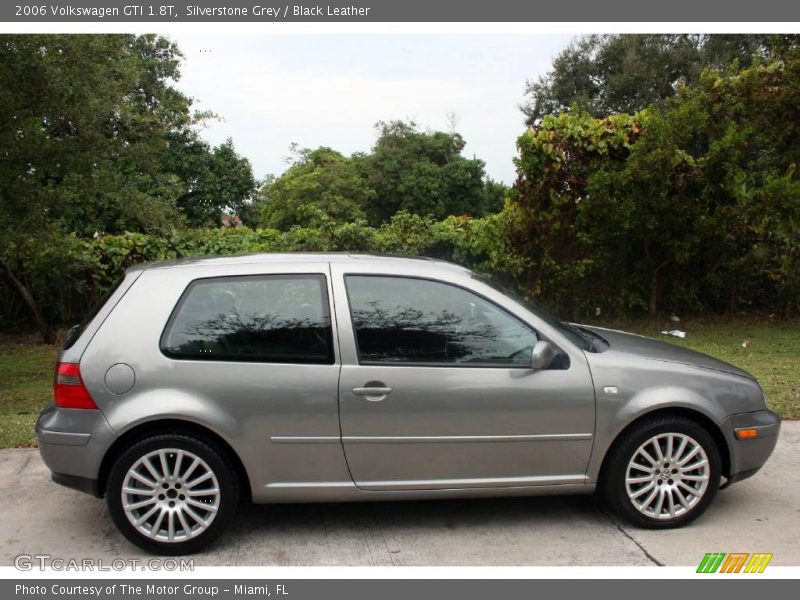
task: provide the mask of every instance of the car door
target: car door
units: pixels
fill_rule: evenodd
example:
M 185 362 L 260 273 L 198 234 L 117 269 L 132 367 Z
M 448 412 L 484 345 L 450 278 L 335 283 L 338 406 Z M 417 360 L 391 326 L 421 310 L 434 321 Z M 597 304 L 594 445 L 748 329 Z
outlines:
M 339 394 L 342 441 L 350 473 L 358 487 L 367 490 L 436 489 L 541 485 L 583 482 L 592 444 L 595 411 L 593 386 L 583 352 L 559 339 L 559 358 L 550 369 L 535 371 L 530 367 L 531 347 L 547 333 L 545 322 L 540 331 L 508 308 L 516 304 L 486 285 L 468 278 L 483 294 L 463 286 L 464 275 L 420 275 L 418 268 L 393 268 L 391 274 L 380 273 L 380 267 L 354 269 L 347 263 L 332 264 L 342 359 Z

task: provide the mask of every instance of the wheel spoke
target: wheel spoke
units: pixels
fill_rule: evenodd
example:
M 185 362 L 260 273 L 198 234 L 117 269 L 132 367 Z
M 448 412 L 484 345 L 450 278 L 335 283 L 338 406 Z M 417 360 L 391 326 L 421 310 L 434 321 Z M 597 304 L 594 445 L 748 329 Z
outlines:
M 195 459 L 184 474 L 182 478 L 182 480 L 186 481 L 191 475 L 200 463 L 200 459 L 196 458 Z
M 647 482 L 652 480 L 652 475 L 648 476 L 634 477 L 630 477 L 626 478 L 626 483 L 631 484 L 635 484 Z
M 674 437 L 671 433 L 667 435 L 667 440 L 665 452 L 665 457 L 667 461 L 672 462 L 673 460 L 673 443 Z
M 168 541 L 174 541 L 175 535 L 175 511 L 168 511 Z
M 184 454 L 183 450 L 179 450 L 176 454 L 175 464 L 173 472 L 173 477 L 177 478 L 179 477 L 181 465 Z
M 191 506 L 187 505 L 184 508 L 185 512 L 195 521 L 199 524 L 203 526 L 208 526 L 207 520 L 202 517 L 193 510 Z
M 209 489 L 193 490 L 187 490 L 185 493 L 186 496 L 191 497 L 200 497 L 214 495 L 220 492 L 217 488 L 207 488 Z
M 166 451 L 162 450 L 159 453 L 159 459 L 161 467 L 162 473 L 162 477 L 167 478 L 169 475 L 170 471 L 168 467 L 167 456 Z
M 699 453 L 701 449 L 699 445 L 695 445 L 689 453 L 677 463 L 682 466 L 686 464 L 688 461 Z
M 637 454 L 643 456 L 652 466 L 656 466 L 658 463 L 645 449 L 643 446 L 638 452 Z
M 671 517 L 675 517 L 675 505 L 672 490 L 670 489 L 666 491 L 666 495 L 668 503 L 668 512 Z
M 186 483 L 186 487 L 190 489 L 193 488 L 200 483 L 204 482 L 213 477 L 213 473 L 210 471 L 208 471 L 202 475 L 191 481 Z
M 128 487 L 127 486 L 122 489 L 123 493 L 132 495 L 147 496 L 155 496 L 157 492 L 155 489 L 148 489 Z
M 207 504 L 197 501 L 192 498 L 186 498 L 186 504 L 195 507 L 214 513 L 218 512 L 217 511 L 217 507 L 211 504 Z
M 681 475 L 681 479 L 687 481 L 698 481 L 703 482 L 708 481 L 709 477 L 706 475 Z
M 696 470 L 701 467 L 706 465 L 709 463 L 704 459 L 687 466 L 683 466 L 680 468 L 681 472 L 688 472 Z
M 157 498 L 151 497 L 144 500 L 124 505 L 124 510 L 136 510 L 155 503 Z
M 640 497 L 644 494 L 651 490 L 651 489 L 657 485 L 653 481 L 647 485 L 642 487 L 630 495 L 631 499 L 635 499 Z
M 134 521 L 134 525 L 138 527 L 146 522 L 159 508 L 157 505 L 153 507 L 148 511 L 140 516 L 138 520 Z M 132 513 L 128 512 L 126 513 L 129 515 Z M 129 518 L 130 520 L 130 515 Z
M 664 455 L 661 449 L 660 444 L 658 437 L 656 437 L 651 440 L 651 445 L 655 448 L 656 452 L 656 456 L 659 464 L 664 461 Z
M 649 507 L 657 496 L 659 492 L 658 487 L 654 487 L 651 493 L 640 506 L 640 510 L 645 513 Z
M 145 467 L 151 474 L 154 480 L 158 481 L 162 479 L 162 475 L 157 472 L 150 461 L 149 457 L 145 457 L 142 462 Z
M 687 510 L 690 508 L 690 505 L 687 498 L 683 494 L 680 488 L 681 486 L 680 481 L 679 484 L 675 487 L 674 491 L 678 498 L 679 503 Z
M 660 516 L 662 511 L 663 506 L 666 492 L 663 485 L 659 490 L 658 498 L 654 509 L 654 513 L 656 516 Z
M 161 524 L 167 512 L 163 507 L 156 520 L 150 530 L 150 537 L 156 537 L 161 529 Z
M 676 452 L 674 457 L 676 461 L 679 465 L 682 456 L 685 451 L 689 441 L 688 437 L 683 437 Z
M 186 537 L 188 538 L 192 537 L 193 534 L 184 515 L 184 510 L 178 510 L 177 515 L 179 520 L 182 528 L 185 533 Z
M 156 482 L 151 480 L 146 477 L 135 471 L 129 472 L 130 477 L 143 484 L 151 488 L 155 488 L 158 484 Z

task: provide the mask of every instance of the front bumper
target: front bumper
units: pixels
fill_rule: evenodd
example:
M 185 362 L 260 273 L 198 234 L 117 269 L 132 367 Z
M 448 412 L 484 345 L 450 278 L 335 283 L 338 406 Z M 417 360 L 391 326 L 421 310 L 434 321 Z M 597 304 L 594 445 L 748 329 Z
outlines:
M 71 488 L 99 497 L 103 494 L 98 485 L 101 464 L 107 450 L 117 437 L 100 411 L 81 409 L 64 409 L 50 405 L 42 412 L 37 422 L 36 429 L 40 454 L 45 463 L 51 471 L 53 481 Z
M 730 466 L 729 471 L 726 475 L 727 480 L 723 488 L 752 476 L 764 465 L 776 446 L 780 429 L 781 420 L 778 415 L 768 410 L 732 415 L 726 418 L 721 424 L 721 428 L 729 448 L 730 460 Z M 738 440 L 735 433 L 738 429 L 751 429 L 757 429 L 758 437 L 752 439 Z

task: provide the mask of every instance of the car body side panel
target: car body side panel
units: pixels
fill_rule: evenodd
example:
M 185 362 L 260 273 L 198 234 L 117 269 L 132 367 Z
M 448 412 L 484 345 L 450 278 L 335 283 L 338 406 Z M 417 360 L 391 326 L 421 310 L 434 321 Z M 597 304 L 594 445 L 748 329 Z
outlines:
M 596 482 L 606 453 L 619 434 L 635 420 L 655 410 L 669 408 L 681 408 L 696 411 L 718 425 L 730 414 L 752 411 L 765 408 L 763 396 L 757 383 L 745 377 L 683 364 L 640 357 L 634 354 L 615 351 L 613 347 L 608 351 L 596 354 L 586 353 L 597 391 L 597 419 L 595 445 L 587 473 L 589 481 Z M 615 388 L 617 393 L 606 393 L 607 388 Z
M 155 269 L 145 271 L 93 340 L 81 359 L 81 371 L 86 385 L 114 431 L 119 435 L 141 424 L 164 419 L 183 419 L 205 426 L 227 441 L 240 458 L 247 471 L 255 501 L 265 500 L 269 494 L 268 485 L 276 483 L 350 481 L 341 446 L 336 393 L 339 375 L 338 357 L 334 364 L 280 364 L 202 360 L 175 360 L 162 355 L 158 346 L 161 333 L 178 299 L 190 282 L 202 277 L 279 273 L 328 273 L 327 263 L 304 263 L 295 265 L 241 265 L 221 271 L 200 266 L 177 269 Z M 116 396 L 106 389 L 104 378 L 107 368 L 117 363 L 127 363 L 135 372 L 135 383 L 132 390 L 123 396 Z M 285 437 L 295 438 L 293 443 L 283 443 Z
M 552 341 L 571 355 L 569 369 L 535 371 L 529 368 L 500 368 L 465 366 L 359 365 L 348 304 L 345 279 L 347 275 L 384 275 L 428 278 L 476 291 L 552 340 L 556 336 L 543 323 L 536 322 L 515 303 L 466 274 L 455 271 L 427 274 L 412 265 L 386 273 L 377 265 L 356 262 L 333 265 L 332 275 L 343 364 L 339 394 L 342 439 L 350 471 L 358 486 L 365 490 L 509 487 L 583 483 L 592 445 L 595 414 L 594 388 L 583 352 L 562 340 Z M 353 394 L 353 389 L 377 380 L 394 389 L 383 401 L 375 402 Z

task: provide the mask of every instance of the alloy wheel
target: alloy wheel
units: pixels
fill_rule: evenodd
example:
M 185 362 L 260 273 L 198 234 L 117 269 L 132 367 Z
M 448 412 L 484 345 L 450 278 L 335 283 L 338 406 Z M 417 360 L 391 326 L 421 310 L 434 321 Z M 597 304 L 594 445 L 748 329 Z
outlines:
M 675 519 L 691 511 L 700 501 L 708 489 L 711 470 L 707 454 L 702 445 L 689 435 L 669 432 L 656 434 L 643 443 L 633 454 L 627 466 L 625 478 L 626 491 L 632 505 L 642 514 L 648 517 L 660 520 Z
M 128 520 L 139 533 L 153 540 L 171 543 L 183 542 L 197 536 L 206 531 L 214 520 L 220 507 L 221 492 L 217 476 L 205 461 L 188 450 L 173 448 L 165 448 L 149 452 L 135 461 L 125 474 L 121 491 L 123 511 Z

